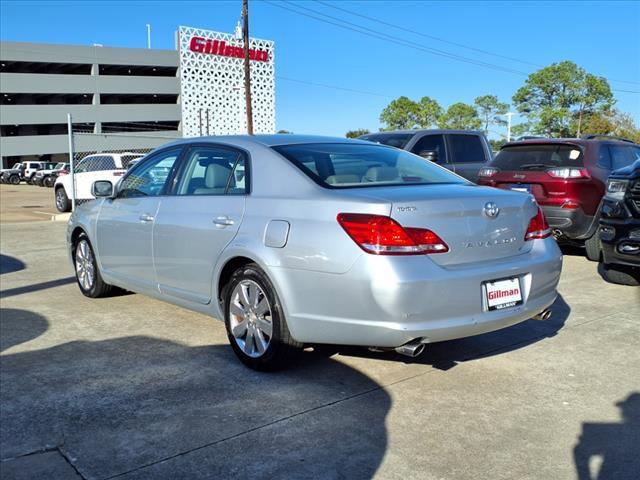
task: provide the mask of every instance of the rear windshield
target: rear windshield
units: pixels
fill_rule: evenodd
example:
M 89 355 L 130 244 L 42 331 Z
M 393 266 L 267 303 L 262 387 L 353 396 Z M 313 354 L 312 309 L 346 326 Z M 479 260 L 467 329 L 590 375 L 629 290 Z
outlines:
M 534 145 L 519 145 L 503 147 L 491 163 L 491 165 L 503 170 L 544 170 L 555 167 L 583 167 L 583 155 L 581 149 L 575 145 L 559 144 L 536 144 Z
M 360 139 L 382 144 L 392 146 L 398 148 L 404 148 L 409 141 L 415 134 L 413 133 L 379 133 L 377 134 L 372 134 L 361 136 Z
M 133 155 L 122 155 L 121 158 L 122 168 L 127 169 L 129 168 L 129 164 L 134 160 L 138 160 L 143 156 L 139 154 L 135 154 Z
M 320 144 L 304 144 L 277 146 L 272 148 L 289 160 L 317 183 L 328 188 L 343 188 L 366 187 L 385 185 L 404 185 L 453 183 L 462 184 L 467 182 L 443 168 L 405 151 L 378 145 L 339 143 L 334 144 L 322 143 Z

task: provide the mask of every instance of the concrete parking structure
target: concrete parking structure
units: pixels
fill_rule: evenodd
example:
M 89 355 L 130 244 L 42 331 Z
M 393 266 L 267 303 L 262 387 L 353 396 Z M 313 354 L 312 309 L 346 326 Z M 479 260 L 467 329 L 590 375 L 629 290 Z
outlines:
M 594 264 L 572 251 L 567 256 L 553 318 L 547 322 L 530 321 L 496 333 L 432 345 L 414 362 L 390 353 L 377 353 L 358 348 L 343 348 L 331 359 L 310 351 L 304 353 L 301 366 L 281 373 L 265 374 L 248 371 L 234 359 L 222 322 L 138 295 L 126 295 L 95 301 L 81 296 L 66 255 L 63 222 L 2 223 L 0 400 L 0 469 L 3 478 L 405 478 L 450 479 L 576 478 L 578 469 L 598 470 L 617 479 L 637 478 L 639 444 L 640 298 L 639 289 L 603 283 Z

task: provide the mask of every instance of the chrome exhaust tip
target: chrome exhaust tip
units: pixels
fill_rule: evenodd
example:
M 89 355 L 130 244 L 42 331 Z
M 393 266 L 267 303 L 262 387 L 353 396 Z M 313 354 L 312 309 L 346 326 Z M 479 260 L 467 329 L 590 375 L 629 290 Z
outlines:
M 550 309 L 546 309 L 541 312 L 533 317 L 533 319 L 538 320 L 546 321 L 547 320 L 552 316 L 552 310 Z
M 422 340 L 418 339 L 409 342 L 401 346 L 394 348 L 396 352 L 402 355 L 414 358 L 418 356 L 423 352 L 425 348 L 425 344 L 420 341 Z

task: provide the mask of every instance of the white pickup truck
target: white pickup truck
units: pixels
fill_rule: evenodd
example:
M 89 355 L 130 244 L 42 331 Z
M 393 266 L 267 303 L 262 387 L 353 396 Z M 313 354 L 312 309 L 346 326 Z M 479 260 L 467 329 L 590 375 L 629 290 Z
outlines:
M 128 152 L 123 153 L 103 153 L 88 155 L 74 165 L 76 201 L 84 201 L 94 199 L 90 189 L 95 181 L 102 180 L 110 181 L 115 185 L 126 171 L 131 161 L 141 158 L 144 154 Z M 64 175 L 58 177 L 55 182 L 54 187 L 56 208 L 61 212 L 67 212 L 71 210 L 72 187 L 72 175 Z

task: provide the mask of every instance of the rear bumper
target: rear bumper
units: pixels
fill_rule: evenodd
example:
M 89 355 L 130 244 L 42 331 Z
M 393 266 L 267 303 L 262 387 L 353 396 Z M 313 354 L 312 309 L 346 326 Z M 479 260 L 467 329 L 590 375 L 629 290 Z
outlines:
M 423 338 L 427 342 L 436 342 L 475 335 L 507 327 L 533 317 L 554 302 L 562 264 L 562 256 L 554 239 L 536 240 L 530 252 L 503 260 L 466 265 L 462 267 L 440 267 L 428 257 L 394 257 L 363 254 L 349 272 L 341 275 L 273 267 L 269 272 L 279 289 L 291 334 L 296 340 L 306 343 L 321 343 L 386 347 L 395 347 L 417 338 Z M 516 276 L 520 279 L 524 304 L 502 310 L 488 311 L 484 305 L 482 284 L 486 281 Z
M 555 207 L 540 205 L 551 228 L 558 230 L 565 236 L 570 239 L 583 240 L 591 237 L 597 228 L 597 217 L 586 215 L 581 208 L 573 209 L 564 209 L 560 207 Z

